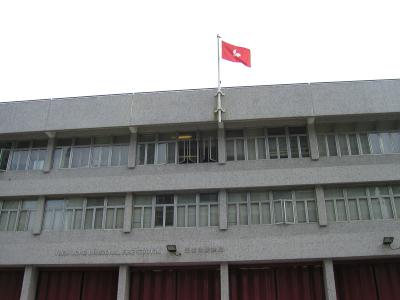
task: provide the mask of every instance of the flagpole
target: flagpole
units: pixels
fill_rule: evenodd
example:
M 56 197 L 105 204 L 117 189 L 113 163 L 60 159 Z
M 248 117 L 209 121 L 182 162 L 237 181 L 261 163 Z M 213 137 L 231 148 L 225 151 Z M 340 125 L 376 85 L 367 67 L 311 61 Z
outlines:
M 219 127 L 223 127 L 222 118 L 222 112 L 224 112 L 223 107 L 222 109 L 221 96 L 222 95 L 221 88 L 220 69 L 220 40 L 221 38 L 218 33 L 217 37 L 217 41 L 218 61 L 218 81 L 217 100 L 217 108 L 215 112 L 217 112 L 218 116 L 218 125 Z

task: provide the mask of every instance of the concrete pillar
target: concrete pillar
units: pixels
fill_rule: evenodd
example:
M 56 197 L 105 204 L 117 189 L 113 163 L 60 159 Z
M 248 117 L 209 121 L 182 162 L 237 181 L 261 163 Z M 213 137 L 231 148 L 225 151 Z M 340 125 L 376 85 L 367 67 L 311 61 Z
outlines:
M 137 127 L 129 127 L 130 133 L 130 140 L 128 152 L 128 168 L 135 168 L 136 164 L 136 157 L 137 139 Z
M 25 268 L 22 286 L 20 300 L 34 300 L 36 295 L 36 291 L 38 276 L 38 272 L 36 267 L 30 266 L 26 266 Z
M 129 299 L 130 277 L 129 266 L 120 266 L 119 268 L 118 285 L 117 300 L 127 300 Z
M 328 224 L 327 220 L 326 205 L 324 197 L 324 194 L 322 186 L 317 186 L 315 187 L 316 199 L 317 206 L 319 225 L 322 226 L 327 226 Z
M 337 299 L 336 294 L 336 290 L 334 272 L 333 264 L 332 260 L 324 260 L 323 263 L 323 275 L 324 279 L 325 297 L 326 300 L 335 300 Z
M 131 232 L 132 225 L 132 221 L 133 203 L 133 194 L 130 192 L 128 192 L 125 197 L 125 207 L 124 212 L 123 231 L 125 233 L 127 233 Z
M 228 218 L 227 213 L 227 194 L 225 190 L 220 190 L 218 194 L 219 208 L 219 226 L 220 230 L 226 230 L 228 229 L 227 218 Z
M 37 235 L 38 235 L 41 233 L 43 220 L 44 216 L 45 204 L 45 196 L 39 196 L 38 200 L 37 201 L 37 207 L 35 215 L 35 219 L 32 228 L 32 234 Z
M 54 132 L 46 132 L 46 134 L 48 137 L 47 151 L 46 158 L 44 163 L 43 172 L 46 173 L 50 172 L 50 171 L 52 168 L 53 158 L 55 146 L 55 139 L 56 133 Z
M 309 141 L 310 151 L 310 155 L 312 160 L 318 160 L 319 158 L 318 144 L 316 132 L 315 123 L 315 118 L 307 118 L 307 129 Z
M 226 263 L 224 263 L 220 265 L 220 275 L 221 293 L 221 300 L 229 300 L 229 271 L 228 264 Z
M 221 164 L 225 164 L 226 162 L 226 147 L 225 134 L 225 130 L 222 124 L 222 128 L 218 128 L 218 163 Z

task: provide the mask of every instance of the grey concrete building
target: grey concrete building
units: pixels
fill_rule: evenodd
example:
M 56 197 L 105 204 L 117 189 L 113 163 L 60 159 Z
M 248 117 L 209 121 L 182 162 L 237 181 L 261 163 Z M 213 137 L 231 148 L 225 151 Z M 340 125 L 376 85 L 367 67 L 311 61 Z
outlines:
M 222 106 L 224 110 L 221 124 L 216 119 L 216 89 L 185 90 L 54 99 L 0 103 L 0 299 L 42 300 L 49 299 L 219 299 L 223 300 L 280 299 L 400 299 L 400 262 L 400 80 L 371 81 L 341 82 L 223 88 Z

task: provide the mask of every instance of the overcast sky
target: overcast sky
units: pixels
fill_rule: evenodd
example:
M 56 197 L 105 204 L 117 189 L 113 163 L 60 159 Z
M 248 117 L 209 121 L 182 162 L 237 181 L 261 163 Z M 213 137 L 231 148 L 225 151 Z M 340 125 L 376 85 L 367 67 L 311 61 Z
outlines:
M 252 68 L 226 61 L 222 62 L 222 86 L 255 85 L 307 82 L 400 78 L 400 1 L 339 0 L 331 1 L 318 0 L 288 1 L 284 0 L 268 1 L 241 0 L 163 1 L 144 0 L 140 1 L 42 0 L 2 0 L 0 6 L 0 101 L 20 100 L 115 93 L 136 92 L 213 87 L 217 86 L 217 32 L 227 42 L 252 49 Z

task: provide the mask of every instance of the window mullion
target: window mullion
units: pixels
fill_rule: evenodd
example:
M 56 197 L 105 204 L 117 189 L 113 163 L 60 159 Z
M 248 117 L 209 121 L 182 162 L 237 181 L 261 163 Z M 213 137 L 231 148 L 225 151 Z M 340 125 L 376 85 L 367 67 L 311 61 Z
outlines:
M 200 194 L 198 193 L 196 193 L 196 227 L 199 227 L 200 223 L 199 224 L 200 211 L 199 213 L 200 209 Z
M 347 192 L 347 188 L 344 188 L 343 191 L 344 199 L 345 207 L 346 217 L 347 221 L 350 221 L 350 214 L 348 200 Z
M 251 223 L 251 218 L 250 201 L 250 192 L 246 192 L 246 198 L 247 214 L 247 224 L 250 225 Z

